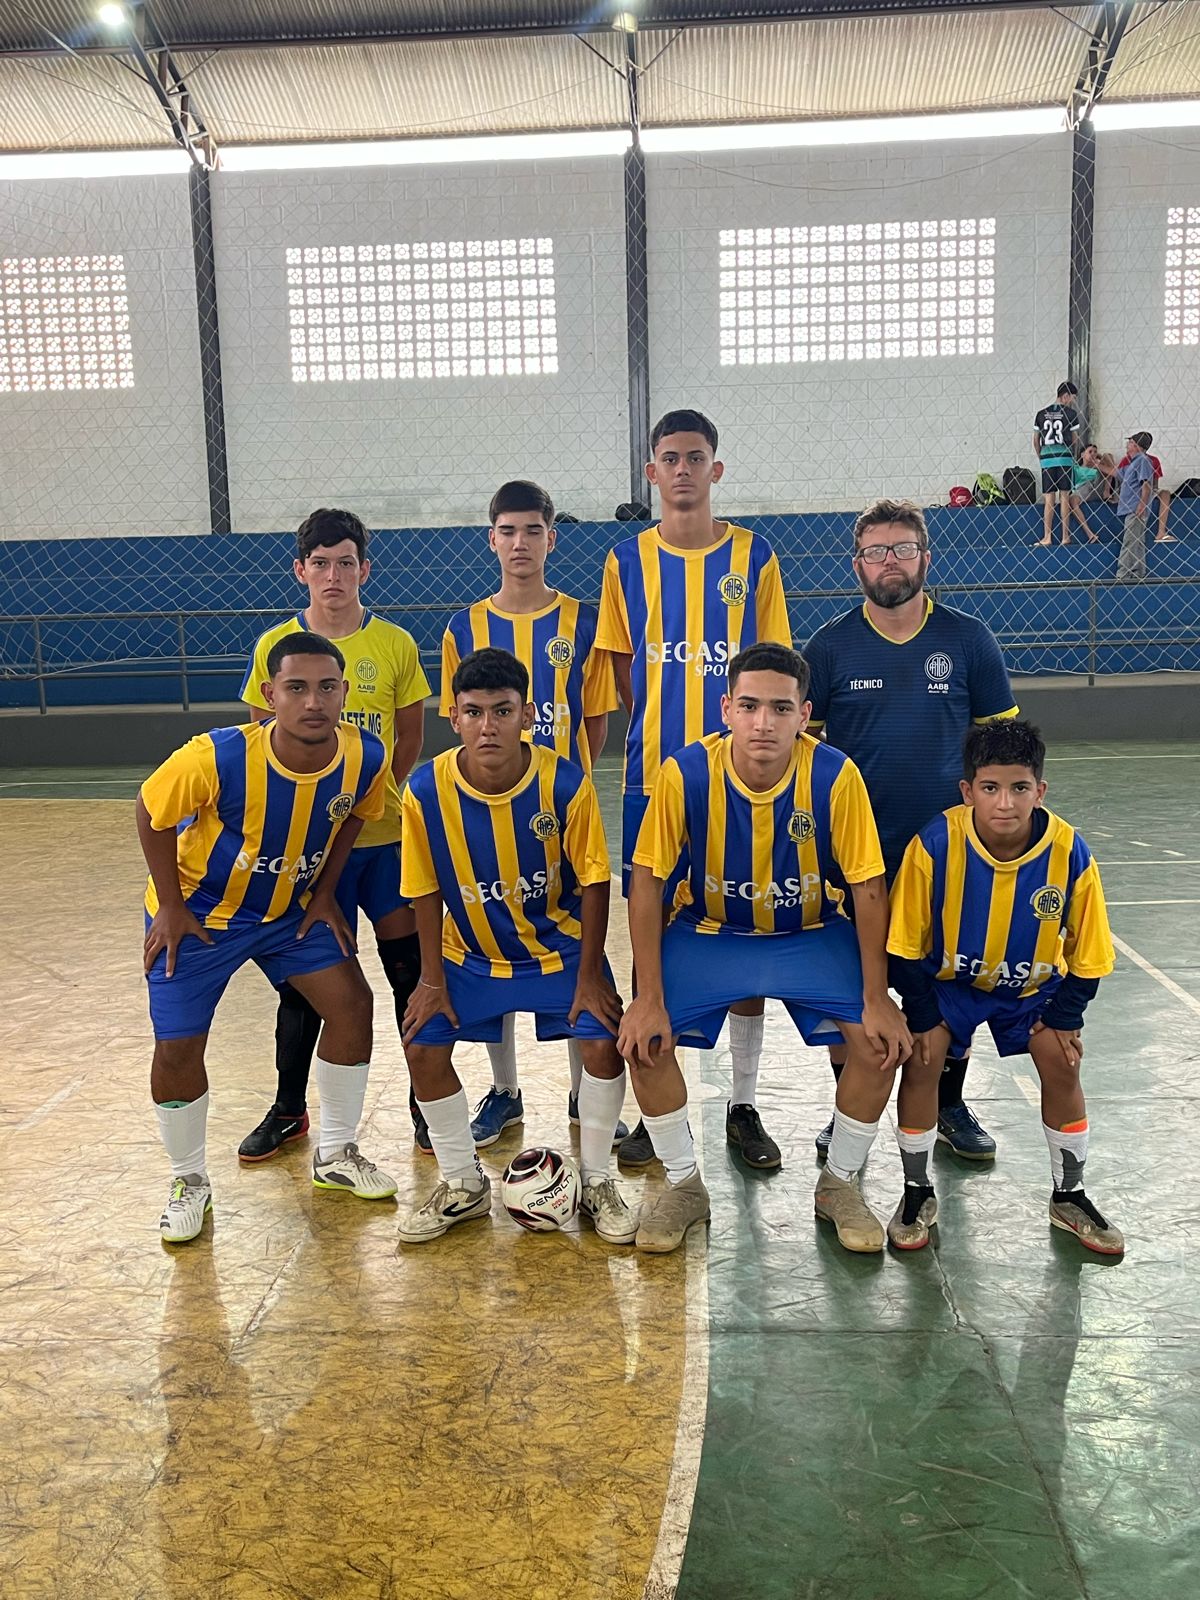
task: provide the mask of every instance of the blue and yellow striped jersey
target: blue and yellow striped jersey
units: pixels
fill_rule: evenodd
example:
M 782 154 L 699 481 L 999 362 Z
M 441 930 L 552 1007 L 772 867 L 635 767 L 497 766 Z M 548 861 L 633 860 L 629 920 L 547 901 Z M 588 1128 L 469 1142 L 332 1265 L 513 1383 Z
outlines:
M 341 719 L 373 734 L 384 742 L 388 764 L 384 810 L 379 820 L 363 827 L 355 848 L 367 848 L 400 840 L 400 793 L 391 771 L 395 742 L 395 712 L 425 699 L 431 691 L 413 637 L 404 629 L 364 610 L 360 626 L 353 634 L 332 640 L 343 654 L 346 666 L 347 696 Z M 269 710 L 261 685 L 266 679 L 266 659 L 274 643 L 293 632 L 310 631 L 302 611 L 259 636 L 239 694 L 242 701 L 261 710 Z
M 560 594 L 551 605 L 529 615 L 504 612 L 486 598 L 454 614 L 442 638 L 440 713 L 448 718 L 452 701 L 451 682 L 461 660 L 472 651 L 489 646 L 507 650 L 524 664 L 530 675 L 530 697 L 535 707 L 535 720 L 526 737 L 591 771 L 591 752 L 581 732 L 584 718 L 606 714 L 618 706 L 611 656 L 595 647 L 598 613 L 596 608 Z
M 1012 861 L 999 862 L 988 852 L 975 831 L 972 807 L 960 805 L 935 818 L 909 843 L 892 890 L 888 952 L 921 963 L 934 978 L 1024 997 L 1035 993 L 1052 975 L 1070 973 L 1082 978 L 1100 978 L 1113 970 L 1114 952 L 1098 868 L 1084 840 L 1067 822 L 1047 811 L 1047 829 L 1025 854 Z
M 597 643 L 603 650 L 630 656 L 633 704 L 626 746 L 624 785 L 626 790 L 650 793 L 662 761 L 687 744 L 721 729 L 720 702 L 726 687 L 726 665 L 740 648 L 763 640 L 791 644 L 791 634 L 778 562 L 765 538 L 730 522 L 721 541 L 704 549 L 682 550 L 663 542 L 657 525 L 617 545 L 608 555 L 604 571 Z
M 592 783 L 581 768 L 541 746 L 532 746 L 525 775 L 513 789 L 498 795 L 485 794 L 468 785 L 459 768 L 457 749 L 443 753 L 413 774 L 402 799 L 403 837 L 401 892 L 411 899 L 439 892 L 447 910 L 442 934 L 444 958 L 485 976 L 504 977 L 563 970 L 562 952 L 580 941 L 580 891 L 589 885 L 609 881 L 610 866 L 597 799 Z
M 840 911 L 845 892 L 827 882 L 835 867 L 850 885 L 883 875 L 883 860 L 865 785 L 855 765 L 840 752 L 803 734 L 788 770 L 774 789 L 760 793 L 748 789 L 735 772 L 730 738 L 713 733 L 664 761 L 655 782 L 632 860 L 667 881 L 686 848 L 691 868 L 676 897 L 677 914 L 706 933 L 782 933 L 817 927 Z
M 383 816 L 387 767 L 386 748 L 376 736 L 343 723 L 337 727 L 337 753 L 325 768 L 310 774 L 292 773 L 281 764 L 270 745 L 274 720 L 213 730 L 177 749 L 142 785 L 140 795 L 155 828 L 163 831 L 188 821 L 177 838 L 178 873 L 188 907 L 208 929 L 242 928 L 271 921 L 283 915 L 311 889 L 334 837 L 350 815 L 370 822 Z M 153 881 L 148 882 L 145 905 L 151 916 L 159 909 Z

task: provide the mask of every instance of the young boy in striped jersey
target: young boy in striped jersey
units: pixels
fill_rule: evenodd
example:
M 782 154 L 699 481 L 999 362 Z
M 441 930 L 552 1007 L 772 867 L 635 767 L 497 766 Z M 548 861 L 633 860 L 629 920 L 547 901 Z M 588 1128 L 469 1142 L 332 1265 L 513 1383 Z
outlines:
M 1119 1255 L 1125 1249 L 1122 1235 L 1096 1208 L 1082 1188 L 1089 1126 L 1080 1075 L 1084 1010 L 1115 962 L 1099 871 L 1083 838 L 1067 823 L 1043 807 L 1045 746 L 1037 730 L 1026 721 L 1002 721 L 975 726 L 965 739 L 962 803 L 932 820 L 910 843 L 893 886 L 889 941 L 894 977 L 914 1033 L 914 1053 L 903 1069 L 897 1110 L 906 1188 L 887 1232 L 894 1246 L 911 1251 L 925 1246 L 938 1213 L 928 1162 L 936 1136 L 937 1082 L 948 1050 L 968 1047 L 975 1027 L 987 1022 L 1001 1056 L 1030 1054 L 1041 1081 L 1042 1122 L 1053 1170 L 1049 1220 L 1098 1254 Z
M 336 899 L 339 880 L 362 826 L 383 816 L 387 767 L 385 746 L 374 734 L 340 721 L 346 693 L 343 656 L 331 642 L 308 631 L 277 640 L 264 663 L 271 720 L 211 731 L 177 750 L 142 784 L 136 809 L 139 838 L 149 867 L 144 962 L 155 1041 L 150 1086 L 173 1177 L 159 1229 L 165 1242 L 184 1243 L 199 1234 L 212 1201 L 205 1150 L 208 1097 L 205 1052 L 212 1016 L 232 975 L 253 960 L 276 986 L 301 993 L 322 1023 L 317 1066 L 322 1121 L 313 1166 L 313 1185 L 375 1199 L 394 1195 L 397 1185 L 363 1156 L 355 1143 L 366 1090 L 371 1042 L 371 992 L 353 956 L 354 938 Z
M 757 643 L 732 660 L 721 714 L 730 734 L 706 736 L 667 759 L 658 771 L 635 851 L 628 915 L 640 992 L 624 1015 L 617 1046 L 633 1068 L 634 1087 L 656 1152 L 667 1170 L 668 1188 L 636 1233 L 638 1248 L 661 1253 L 678 1247 L 690 1226 L 708 1217 L 708 1197 L 696 1163 L 684 1083 L 673 1048 L 676 1041 L 712 1048 L 732 1004 L 751 991 L 782 1000 L 807 1043 L 845 1042 L 849 1054 L 838 1084 L 832 1164 L 849 1127 L 854 1129 L 911 1044 L 904 1020 L 887 991 L 887 895 L 882 854 L 864 781 L 848 757 L 804 733 L 809 711 L 806 663 L 788 647 Z M 853 1250 L 882 1250 L 883 1232 L 854 1182 L 837 1178 L 831 1164 L 820 1176 L 815 1199 L 817 1214 L 834 1222 L 842 1245 Z M 684 858 L 689 864 L 671 926 L 662 930 L 662 890 Z M 854 925 L 840 912 L 843 895 L 828 882 L 836 874 L 849 885 L 856 913 Z
M 725 471 L 717 457 L 718 433 L 707 417 L 687 408 L 667 413 L 652 429 L 646 476 L 659 492 L 662 510 L 660 523 L 617 545 L 605 561 L 597 644 L 615 657 L 618 689 L 630 714 L 624 769 L 622 876 L 626 895 L 641 822 L 661 763 L 688 743 L 719 731 L 728 664 L 741 648 L 758 641 L 792 642 L 778 560 L 765 539 L 745 528 L 712 518 L 711 491 Z M 750 1165 L 764 1169 L 780 1166 L 780 1151 L 763 1127 L 755 1104 L 763 1031 L 762 1000 L 741 997 L 729 1022 L 733 1080 L 726 1135 Z M 637 1166 L 654 1159 L 654 1148 L 643 1122 L 620 1147 L 620 1161 Z M 668 899 L 675 882 L 664 886 Z
M 488 646 L 510 651 L 529 672 L 534 722 L 522 736 L 579 765 L 589 776 L 606 740 L 608 714 L 618 705 L 610 656 L 595 647 L 597 609 L 547 586 L 545 564 L 557 541 L 553 501 L 543 488 L 525 479 L 503 483 L 490 502 L 488 541 L 502 572 L 498 592 L 452 615 L 442 640 L 440 713 L 449 719 L 453 705 L 452 681 L 464 656 Z M 495 1144 L 506 1127 L 524 1118 L 516 1059 L 514 1015 L 505 1018 L 502 1040 L 488 1045 L 494 1084 L 477 1108 L 471 1128 L 478 1148 Z M 569 1120 L 577 1125 L 582 1058 L 577 1041 L 568 1041 L 571 1081 L 568 1109 Z M 617 1138 L 624 1138 L 629 1130 L 619 1122 Z
M 452 679 L 451 722 L 462 743 L 417 771 L 403 796 L 402 892 L 412 900 L 421 948 L 421 973 L 404 1020 L 404 1044 L 418 1104 L 427 1124 L 442 1178 L 428 1200 L 404 1219 L 398 1233 L 404 1243 L 424 1243 L 490 1210 L 491 1190 L 477 1157 L 466 1100 L 451 1057 L 457 1040 L 496 1042 L 506 1016 L 518 1011 L 533 1013 L 539 1040 L 578 1039 L 584 1066 L 579 1096 L 583 1212 L 607 1242 L 630 1243 L 638 1225 L 610 1172 L 613 1134 L 625 1092 L 625 1069 L 614 1043 L 622 1007 L 604 953 L 610 886 L 609 860 L 595 790 L 580 766 L 522 738 L 535 719 L 526 668 L 511 653 L 487 646 L 465 657 Z

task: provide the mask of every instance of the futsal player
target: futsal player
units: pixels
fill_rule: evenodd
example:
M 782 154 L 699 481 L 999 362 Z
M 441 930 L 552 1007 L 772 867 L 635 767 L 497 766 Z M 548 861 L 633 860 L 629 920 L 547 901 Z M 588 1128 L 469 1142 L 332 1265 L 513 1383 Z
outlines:
M 267 657 L 278 641 L 309 630 L 333 640 L 346 660 L 348 688 L 342 718 L 382 739 L 387 755 L 383 814 L 364 826 L 338 883 L 338 898 L 344 916 L 353 930 L 361 907 L 374 928 L 379 957 L 393 994 L 398 1026 L 419 969 L 419 953 L 412 914 L 399 892 L 400 789 L 421 752 L 424 701 L 430 690 L 414 640 L 406 630 L 372 614 L 361 603 L 360 588 L 369 579 L 368 530 L 352 511 L 324 508 L 313 512 L 298 528 L 295 579 L 308 591 L 308 607 L 259 636 L 240 693 L 256 721 L 271 715 L 265 686 Z M 315 1010 L 293 985 L 280 987 L 276 1026 L 277 1096 L 266 1116 L 238 1147 L 243 1162 L 261 1162 L 309 1131 L 305 1091 L 321 1022 Z M 415 1117 L 417 1144 L 428 1144 Z
M 729 737 L 714 733 L 687 745 L 660 765 L 634 854 L 629 919 L 639 990 L 622 1021 L 617 1047 L 629 1062 L 644 1121 L 667 1174 L 668 1188 L 638 1227 L 637 1246 L 652 1252 L 672 1251 L 710 1210 L 688 1123 L 686 1087 L 673 1049 L 676 1042 L 712 1049 L 731 1005 L 751 990 L 783 1001 L 807 1044 L 844 1040 L 848 1055 L 838 1086 L 833 1145 L 814 1197 L 817 1214 L 834 1222 L 840 1242 L 851 1251 L 881 1251 L 884 1231 L 863 1200 L 853 1153 L 871 1121 L 872 1134 L 898 1063 L 912 1043 L 903 1017 L 888 993 L 886 945 L 888 908 L 882 856 L 865 785 L 852 760 L 808 735 L 807 665 L 795 651 L 761 642 L 734 656 L 720 710 Z M 662 891 L 682 860 L 689 864 L 671 925 L 662 930 Z M 848 885 L 855 909 L 854 925 L 841 914 L 842 893 L 827 883 L 835 870 Z
M 1040 545 L 1047 547 L 1052 544 L 1056 499 L 1061 513 L 1063 545 L 1070 543 L 1070 497 L 1073 486 L 1073 467 L 1082 429 L 1082 422 L 1076 407 L 1078 389 L 1073 383 L 1065 382 L 1059 385 L 1055 403 L 1041 408 L 1035 415 L 1033 429 L 1033 447 L 1039 458 L 1044 506 L 1044 533 Z
M 462 659 L 477 648 L 492 646 L 510 651 L 527 668 L 535 716 L 525 737 L 576 763 L 589 775 L 606 739 L 608 714 L 618 706 L 611 657 L 595 647 L 597 609 L 547 586 L 546 563 L 558 540 L 551 497 L 535 482 L 517 480 L 502 484 L 489 505 L 489 547 L 496 555 L 502 576 L 498 592 L 452 615 L 442 641 L 440 713 L 449 719 L 453 703 L 452 680 Z M 501 1041 L 488 1045 L 494 1084 L 477 1108 L 471 1129 L 478 1148 L 494 1144 L 507 1126 L 524 1118 L 516 1058 L 514 1016 L 506 1018 Z M 577 1041 L 568 1041 L 571 1081 L 567 1115 L 577 1125 L 582 1058 Z M 616 1138 L 625 1138 L 629 1128 L 618 1122 Z
M 965 741 L 962 804 L 933 819 L 910 843 L 893 888 L 889 947 L 914 1039 L 913 1055 L 903 1070 L 897 1108 L 905 1188 L 887 1232 L 894 1246 L 912 1251 L 925 1245 L 938 1212 L 928 1162 L 936 1135 L 937 1082 L 947 1051 L 967 1049 L 975 1028 L 987 1022 L 1001 1057 L 1030 1054 L 1041 1081 L 1041 1112 L 1052 1172 L 1049 1220 L 1099 1254 L 1122 1254 L 1123 1236 L 1092 1203 L 1082 1186 L 1090 1129 L 1080 1076 L 1084 1011 L 1115 962 L 1099 870 L 1085 842 L 1071 825 L 1043 807 L 1045 743 L 1028 721 L 1010 721 L 973 728 Z
M 204 1149 L 209 1095 L 204 1053 L 213 1015 L 231 976 L 250 960 L 275 984 L 301 991 L 323 1023 L 317 1065 L 322 1117 L 313 1171 L 313 1185 L 377 1200 L 394 1194 L 397 1186 L 359 1151 L 356 1140 L 367 1084 L 371 1043 L 371 992 L 353 956 L 354 939 L 336 899 L 338 883 L 361 827 L 383 815 L 387 766 L 385 746 L 375 735 L 339 721 L 345 697 L 344 660 L 333 643 L 309 631 L 277 641 L 267 655 L 265 696 L 273 720 L 207 732 L 176 751 L 142 784 L 136 809 L 139 838 L 149 867 L 144 957 L 155 1042 L 150 1087 L 172 1172 L 171 1190 L 159 1224 L 163 1240 L 179 1244 L 197 1236 L 212 1202 Z
M 668 411 L 652 430 L 646 476 L 661 495 L 661 522 L 613 548 L 604 569 L 597 644 L 614 655 L 618 689 L 629 712 L 623 784 L 622 833 L 622 882 L 627 894 L 634 850 L 648 799 L 662 762 L 683 746 L 721 729 L 721 707 L 729 663 L 740 649 L 759 640 L 792 643 L 778 560 L 763 536 L 712 516 L 711 490 L 724 474 L 715 426 L 697 410 Z M 742 997 L 732 1009 L 730 1032 L 733 1079 L 726 1124 L 727 1137 L 751 1166 L 769 1169 L 780 1165 L 779 1147 L 764 1129 L 755 1103 L 763 1034 L 762 1000 Z M 641 1166 L 654 1158 L 654 1147 L 642 1121 L 618 1150 L 622 1163 Z
M 864 602 L 818 629 L 804 651 L 811 670 L 812 731 L 819 729 L 860 768 L 870 795 L 890 883 L 912 836 L 936 813 L 959 802 L 962 741 L 972 723 L 1017 715 L 1000 649 L 984 621 L 934 602 L 925 587 L 931 559 L 925 516 L 913 503 L 883 499 L 863 511 L 854 527 L 852 564 Z M 963 1158 L 993 1160 L 997 1145 L 962 1099 L 968 1060 L 952 1053 L 939 1084 L 939 1138 Z M 816 1138 L 818 1155 L 826 1155 L 833 1132 L 832 1119 Z M 839 1071 L 839 1052 L 834 1052 L 834 1073 Z
M 421 948 L 421 972 L 404 1021 L 404 1042 L 413 1084 L 442 1176 L 432 1195 L 400 1224 L 400 1240 L 420 1244 L 490 1210 L 491 1191 L 478 1159 L 465 1096 L 451 1059 L 457 1040 L 496 1042 L 507 1015 L 532 1012 L 539 1040 L 578 1039 L 584 1063 L 579 1099 L 583 1210 L 601 1237 L 612 1243 L 631 1243 L 638 1225 L 611 1173 L 613 1134 L 625 1094 L 625 1069 L 614 1043 L 622 1006 L 604 955 L 610 884 L 609 860 L 595 790 L 580 766 L 523 737 L 536 718 L 526 668 L 509 652 L 486 646 L 463 659 L 452 680 L 451 723 L 462 744 L 416 771 L 405 792 L 402 889 L 413 902 Z

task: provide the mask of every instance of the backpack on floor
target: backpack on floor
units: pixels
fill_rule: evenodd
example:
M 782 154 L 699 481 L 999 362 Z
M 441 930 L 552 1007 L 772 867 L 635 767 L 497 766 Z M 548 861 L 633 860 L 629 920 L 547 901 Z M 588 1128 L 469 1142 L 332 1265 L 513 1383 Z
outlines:
M 1003 494 L 1007 503 L 1018 505 L 1034 505 L 1037 501 L 1037 482 L 1033 471 L 1026 467 L 1015 466 L 1005 469 L 1003 475 Z
M 951 488 L 949 492 L 949 506 L 957 508 L 963 508 L 972 506 L 974 502 L 971 490 L 964 485 L 958 485 Z
M 981 473 L 976 478 L 972 494 L 974 505 L 983 506 L 1002 504 L 1004 500 L 1004 494 L 1000 485 L 991 474 Z

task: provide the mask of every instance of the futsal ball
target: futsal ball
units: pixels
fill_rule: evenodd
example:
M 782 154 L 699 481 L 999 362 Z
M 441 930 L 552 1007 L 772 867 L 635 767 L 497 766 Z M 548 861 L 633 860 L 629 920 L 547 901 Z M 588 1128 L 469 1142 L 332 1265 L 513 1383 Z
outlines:
M 564 1227 L 577 1214 L 580 1198 L 580 1181 L 577 1169 L 569 1159 L 555 1149 L 536 1147 L 521 1151 L 505 1169 L 501 1182 L 501 1198 L 507 1212 L 519 1225 L 531 1231 L 550 1231 Z

